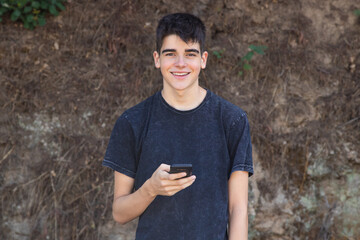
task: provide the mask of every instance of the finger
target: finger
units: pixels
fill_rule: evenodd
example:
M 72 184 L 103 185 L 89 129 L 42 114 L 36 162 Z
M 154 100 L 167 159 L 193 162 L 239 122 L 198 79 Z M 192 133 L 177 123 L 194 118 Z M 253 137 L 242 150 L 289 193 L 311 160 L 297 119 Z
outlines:
M 176 181 L 178 185 L 183 185 L 194 182 L 196 178 L 196 177 L 197 176 L 194 175 L 184 178 L 176 180 Z
M 194 183 L 195 179 L 190 177 L 187 181 L 180 185 L 175 185 L 167 186 L 164 190 L 164 194 L 170 196 L 171 196 L 184 189 L 190 186 Z
M 185 177 L 186 176 L 186 172 L 180 172 L 182 173 L 177 173 L 169 174 L 168 179 L 171 180 L 175 180 L 179 178 Z
M 164 180 L 163 182 L 166 187 L 171 186 L 177 186 L 181 188 L 179 189 L 183 188 L 181 186 L 189 184 L 187 183 L 192 183 L 196 179 L 195 175 L 192 175 L 192 176 L 185 178 L 174 180 L 166 180 L 168 181 Z
M 195 181 L 195 180 L 196 179 L 192 180 L 188 182 L 187 182 L 182 185 L 181 186 L 180 190 L 183 190 L 191 186 Z
M 159 175 L 161 180 L 171 180 L 173 179 L 170 179 L 170 177 L 171 173 L 170 175 L 167 171 L 163 170 L 160 170 L 159 168 Z
M 162 163 L 155 172 L 156 172 L 157 176 L 158 175 L 160 179 L 165 180 L 163 179 L 168 179 L 168 174 L 169 176 L 168 172 L 170 171 L 170 165 L 169 165 Z
M 184 187 L 180 186 L 169 186 L 165 188 L 163 194 L 164 195 L 171 196 L 184 189 Z
M 172 196 L 183 189 L 180 188 L 175 186 L 172 186 L 172 187 L 165 190 L 162 195 L 165 196 Z

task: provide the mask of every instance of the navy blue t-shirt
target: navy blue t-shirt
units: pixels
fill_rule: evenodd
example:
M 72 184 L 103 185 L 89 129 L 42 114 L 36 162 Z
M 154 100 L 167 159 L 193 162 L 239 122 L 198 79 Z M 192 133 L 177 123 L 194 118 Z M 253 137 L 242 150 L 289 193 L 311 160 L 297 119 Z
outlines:
M 166 196 L 157 196 L 140 217 L 136 234 L 136 240 L 160 240 L 164 239 L 183 240 L 187 239 L 198 240 L 227 240 L 228 207 L 228 181 L 232 172 L 239 170 L 249 172 L 249 177 L 253 174 L 252 151 L 249 125 L 246 113 L 238 107 L 207 90 L 206 97 L 200 105 L 192 110 L 182 111 L 175 109 L 167 103 L 159 92 L 133 107 L 125 111 L 118 119 L 112 132 L 107 150 L 102 164 L 135 179 L 135 190 L 141 187 L 146 180 L 150 178 L 160 164 L 189 163 L 193 164 L 193 174 L 197 176 L 195 182 L 189 187 L 170 197 Z

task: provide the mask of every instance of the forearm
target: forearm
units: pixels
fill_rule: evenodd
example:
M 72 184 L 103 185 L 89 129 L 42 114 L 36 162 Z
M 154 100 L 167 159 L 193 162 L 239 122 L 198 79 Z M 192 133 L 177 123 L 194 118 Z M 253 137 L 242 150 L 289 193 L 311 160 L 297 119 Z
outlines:
M 142 214 L 155 198 L 156 196 L 152 194 L 148 191 L 149 186 L 147 181 L 136 191 L 128 195 L 118 197 L 118 198 L 114 199 L 113 206 L 113 216 L 114 220 L 122 224 L 124 224 L 134 219 Z
M 133 185 L 135 180 L 121 173 L 115 172 L 114 196 L 113 209 L 113 216 L 114 220 L 122 224 L 126 223 L 141 215 L 153 201 L 157 195 L 171 196 L 188 187 L 195 181 L 195 176 L 191 176 L 186 178 L 181 178 L 186 176 L 185 172 L 169 174 L 170 169 L 170 165 L 161 164 L 157 170 L 153 174 L 138 190 L 132 193 Z
M 248 238 L 248 217 L 247 210 L 246 208 L 244 209 L 235 209 L 230 212 L 229 221 L 229 240 L 247 240 Z

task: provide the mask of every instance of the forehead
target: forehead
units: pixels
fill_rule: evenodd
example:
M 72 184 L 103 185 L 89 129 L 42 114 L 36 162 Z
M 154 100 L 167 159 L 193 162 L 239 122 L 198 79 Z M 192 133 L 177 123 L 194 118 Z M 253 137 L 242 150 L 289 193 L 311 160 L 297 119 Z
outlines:
M 161 50 L 170 48 L 173 49 L 179 50 L 184 49 L 190 49 L 188 48 L 200 50 L 200 44 L 197 42 L 190 41 L 187 43 L 183 41 L 180 37 L 174 34 L 172 35 L 166 36 L 163 40 Z

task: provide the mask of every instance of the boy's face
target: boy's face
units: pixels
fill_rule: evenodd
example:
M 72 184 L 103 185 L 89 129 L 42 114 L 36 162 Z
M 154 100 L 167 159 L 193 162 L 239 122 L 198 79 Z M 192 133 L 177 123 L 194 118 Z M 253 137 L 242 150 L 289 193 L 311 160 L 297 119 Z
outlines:
M 198 86 L 198 77 L 201 69 L 205 69 L 208 54 L 205 50 L 201 55 L 199 43 L 190 42 L 186 43 L 177 35 L 170 35 L 164 38 L 162 46 L 159 54 L 156 50 L 153 55 L 156 68 L 160 68 L 163 78 L 164 88 L 170 88 L 177 91 L 186 90 Z

